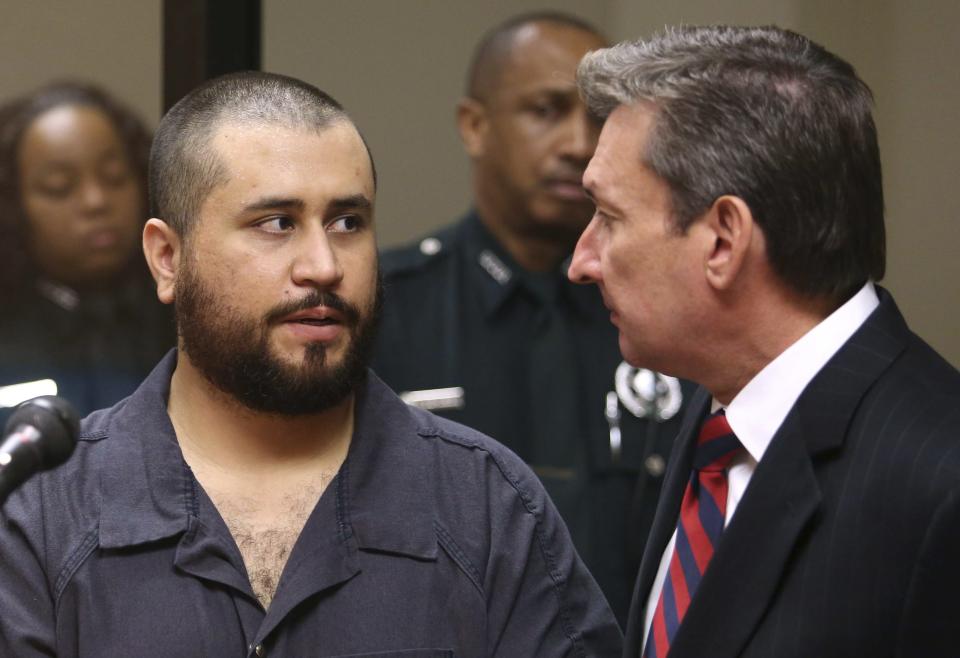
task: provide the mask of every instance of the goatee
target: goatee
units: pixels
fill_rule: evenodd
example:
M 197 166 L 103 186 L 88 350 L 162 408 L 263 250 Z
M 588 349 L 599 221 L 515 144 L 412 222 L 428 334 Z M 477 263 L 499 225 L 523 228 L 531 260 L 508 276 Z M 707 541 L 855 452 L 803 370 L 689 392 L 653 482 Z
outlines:
M 190 267 L 177 282 L 175 312 L 182 348 L 196 368 L 217 388 L 253 411 L 289 416 L 319 413 L 340 403 L 363 384 L 378 324 L 382 300 L 382 284 L 378 275 L 375 293 L 368 308 L 358 308 L 332 292 L 315 290 L 304 297 L 275 307 L 259 320 L 247 317 L 219 297 L 201 281 L 196 272 Z M 350 342 L 343 358 L 334 367 L 327 366 L 327 348 L 321 343 L 307 344 L 302 364 L 286 364 L 273 354 L 270 343 L 270 331 L 286 315 L 322 305 L 337 310 L 342 314 Z

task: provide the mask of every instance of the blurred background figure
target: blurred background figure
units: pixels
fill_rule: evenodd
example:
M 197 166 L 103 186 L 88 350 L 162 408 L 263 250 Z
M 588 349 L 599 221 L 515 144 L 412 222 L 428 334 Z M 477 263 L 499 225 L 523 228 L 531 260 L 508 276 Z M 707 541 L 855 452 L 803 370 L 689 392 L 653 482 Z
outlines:
M 630 368 L 620 357 L 617 336 L 597 290 L 573 285 L 566 278 L 567 261 L 594 208 L 581 187 L 581 177 L 596 145 L 600 124 L 589 116 L 575 89 L 574 74 L 582 55 L 607 43 L 597 29 L 575 16 L 553 12 L 520 15 L 492 29 L 477 45 L 468 76 L 466 95 L 457 106 L 457 124 L 472 167 L 473 209 L 457 222 L 408 246 L 383 253 L 381 264 L 385 285 L 385 308 L 374 370 L 409 402 L 496 436 L 534 468 L 566 521 L 578 550 L 622 622 L 626 613 L 634 575 L 657 500 L 661 474 L 678 426 L 682 392 L 678 381 Z
M 59 392 L 83 413 L 110 405 L 128 394 L 174 342 L 175 335 L 170 314 L 157 300 L 141 251 L 141 231 L 146 218 L 146 160 L 151 139 L 140 119 L 98 87 L 74 82 L 55 83 L 0 106 L 0 328 L 0 387 L 45 379 L 54 380 Z

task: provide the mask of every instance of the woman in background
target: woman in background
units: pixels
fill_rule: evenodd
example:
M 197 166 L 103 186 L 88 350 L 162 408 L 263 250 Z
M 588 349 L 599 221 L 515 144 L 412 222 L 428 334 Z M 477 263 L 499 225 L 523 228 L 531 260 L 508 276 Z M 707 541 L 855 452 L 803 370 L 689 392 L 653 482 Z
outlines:
M 150 138 L 140 119 L 99 88 L 80 83 L 55 83 L 0 107 L 0 386 L 42 379 L 54 379 L 60 394 L 74 404 L 82 414 L 112 404 L 131 392 L 166 350 L 174 345 L 175 334 L 170 310 L 158 303 L 141 250 L 141 231 L 146 218 L 146 167 Z

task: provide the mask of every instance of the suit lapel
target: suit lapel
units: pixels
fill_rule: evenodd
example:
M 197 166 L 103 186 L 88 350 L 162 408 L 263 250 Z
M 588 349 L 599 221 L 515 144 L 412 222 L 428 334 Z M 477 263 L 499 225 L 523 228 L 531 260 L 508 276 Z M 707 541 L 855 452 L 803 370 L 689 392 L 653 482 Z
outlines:
M 797 548 L 813 523 L 814 514 L 822 502 L 816 469 L 820 459 L 827 459 L 843 447 L 844 438 L 863 395 L 904 349 L 909 332 L 890 296 L 881 290 L 881 305 L 812 380 L 776 434 L 753 477 L 701 583 L 671 647 L 670 658 L 710 656 L 716 658 L 740 655 L 770 606 L 789 562 L 803 553 Z
M 662 555 L 676 527 L 683 493 L 690 476 L 693 453 L 700 424 L 709 410 L 711 398 L 708 392 L 699 388 L 690 401 L 683 423 L 671 451 L 658 505 L 648 540 L 645 546 L 631 605 L 625 637 L 625 656 L 635 656 L 639 654 L 643 635 L 643 625 L 646 601 L 658 570 Z

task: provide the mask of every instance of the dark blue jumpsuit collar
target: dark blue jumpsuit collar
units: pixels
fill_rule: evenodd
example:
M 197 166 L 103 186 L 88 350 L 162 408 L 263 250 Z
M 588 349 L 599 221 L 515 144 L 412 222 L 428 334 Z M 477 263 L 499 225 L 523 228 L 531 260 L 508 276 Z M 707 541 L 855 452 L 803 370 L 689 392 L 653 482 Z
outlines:
M 92 438 L 108 437 L 107 463 L 103 466 L 101 515 L 99 527 L 100 547 L 115 548 L 137 545 L 170 537 L 187 530 L 190 517 L 197 514 L 192 475 L 183 458 L 166 409 L 170 380 L 176 361 L 176 352 L 171 349 L 133 394 L 109 410 L 97 412 L 84 423 L 85 430 L 92 433 Z M 93 419 L 99 414 L 108 414 L 107 422 L 103 424 Z
M 288 561 L 287 572 L 302 560 L 309 571 L 313 553 L 322 552 L 334 546 L 343 546 L 335 560 L 348 559 L 357 549 L 383 551 L 426 560 L 436 559 L 435 508 L 419 443 L 409 444 L 419 430 L 409 409 L 371 371 L 357 398 L 355 430 L 346 461 L 304 527 L 308 542 L 299 541 Z M 109 455 L 103 469 L 100 544 L 103 548 L 115 548 L 152 542 L 195 530 L 198 508 L 196 482 L 182 455 L 166 409 L 171 376 L 176 362 L 176 350 L 169 352 L 133 395 L 109 410 L 96 413 L 108 415 L 104 423 L 94 416 L 85 421 L 85 440 L 100 440 L 109 435 Z M 333 512 L 329 517 L 322 513 L 327 501 Z M 347 565 L 338 573 L 353 572 Z M 187 542 L 197 541 L 188 533 Z
M 438 547 L 434 525 L 436 514 L 435 488 L 431 485 L 434 475 L 427 469 L 429 444 L 420 437 L 430 429 L 419 426 L 409 407 L 369 369 L 366 384 L 358 396 L 354 434 L 347 459 L 337 478 L 341 523 L 354 532 L 359 549 L 382 551 L 425 560 L 436 560 Z

